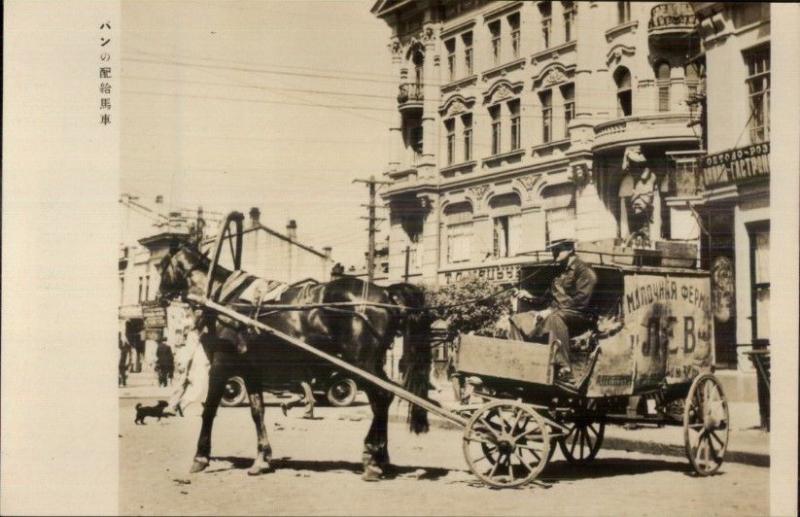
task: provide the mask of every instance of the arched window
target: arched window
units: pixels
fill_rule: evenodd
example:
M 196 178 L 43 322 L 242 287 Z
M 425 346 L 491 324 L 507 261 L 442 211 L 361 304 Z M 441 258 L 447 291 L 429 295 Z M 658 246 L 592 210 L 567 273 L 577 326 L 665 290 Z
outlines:
M 656 76 L 658 92 L 658 108 L 659 112 L 666 112 L 670 110 L 670 80 L 671 70 L 670 65 L 666 62 L 660 62 L 656 68 Z
M 471 258 L 471 245 L 473 233 L 472 210 L 470 203 L 466 202 L 461 202 L 446 207 L 444 213 L 446 224 L 446 248 L 447 263 L 468 262 Z
M 696 117 L 698 111 L 697 104 L 697 98 L 700 79 L 699 66 L 695 63 L 688 63 L 685 68 L 685 80 L 687 91 L 687 104 L 689 104 L 690 114 L 692 118 Z
M 632 97 L 631 78 L 629 70 L 624 67 L 619 67 L 614 74 L 614 78 L 617 88 L 617 116 L 620 117 L 630 116 L 632 113 Z
M 489 203 L 491 209 L 494 226 L 493 231 L 493 254 L 494 258 L 512 257 L 519 253 L 521 237 L 521 203 L 518 193 L 509 193 L 493 197 Z

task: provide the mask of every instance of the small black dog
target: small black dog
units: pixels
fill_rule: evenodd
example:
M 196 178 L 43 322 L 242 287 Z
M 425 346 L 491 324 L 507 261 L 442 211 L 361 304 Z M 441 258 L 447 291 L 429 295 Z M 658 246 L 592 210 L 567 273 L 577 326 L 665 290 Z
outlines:
M 166 400 L 161 400 L 154 406 L 144 406 L 140 403 L 136 403 L 136 417 L 134 421 L 136 425 L 140 424 L 144 425 L 144 421 L 145 417 L 154 417 L 159 420 L 164 416 L 164 411 L 168 404 Z

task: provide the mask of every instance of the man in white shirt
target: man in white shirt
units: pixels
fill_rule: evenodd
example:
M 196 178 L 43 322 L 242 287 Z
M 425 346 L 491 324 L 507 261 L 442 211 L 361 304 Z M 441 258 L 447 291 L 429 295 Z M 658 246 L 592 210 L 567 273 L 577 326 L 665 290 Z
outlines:
M 204 400 L 208 389 L 210 362 L 200 341 L 201 329 L 196 328 L 201 320 L 201 311 L 195 311 L 194 322 L 185 335 L 185 344 L 182 348 L 177 366 L 179 374 L 178 382 L 164 413 L 183 415 L 183 411 L 190 405 L 195 402 Z

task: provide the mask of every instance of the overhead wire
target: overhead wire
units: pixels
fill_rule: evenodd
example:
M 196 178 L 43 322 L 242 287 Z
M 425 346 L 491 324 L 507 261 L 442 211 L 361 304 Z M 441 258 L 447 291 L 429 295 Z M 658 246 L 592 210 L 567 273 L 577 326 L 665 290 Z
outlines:
M 371 77 L 393 79 L 397 78 L 395 74 L 389 74 L 352 70 L 337 68 L 325 68 L 297 65 L 289 65 L 274 63 L 269 63 L 250 61 L 234 60 L 204 56 L 193 56 L 185 54 L 165 53 L 157 53 L 128 48 L 126 48 L 125 53 L 141 54 L 141 55 L 167 59 L 176 57 L 180 59 L 198 61 L 213 61 L 247 66 L 271 68 L 283 68 L 328 73 L 337 73 L 351 75 L 360 75 Z

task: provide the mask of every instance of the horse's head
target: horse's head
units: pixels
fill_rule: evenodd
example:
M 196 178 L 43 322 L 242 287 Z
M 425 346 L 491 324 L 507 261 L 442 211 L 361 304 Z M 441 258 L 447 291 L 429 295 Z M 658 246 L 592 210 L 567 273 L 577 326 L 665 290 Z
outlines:
M 163 258 L 158 267 L 160 276 L 159 293 L 159 301 L 166 302 L 179 297 L 183 299 L 188 293 L 202 294 L 202 285 L 208 269 L 208 259 L 198 249 L 186 245 L 172 250 Z

